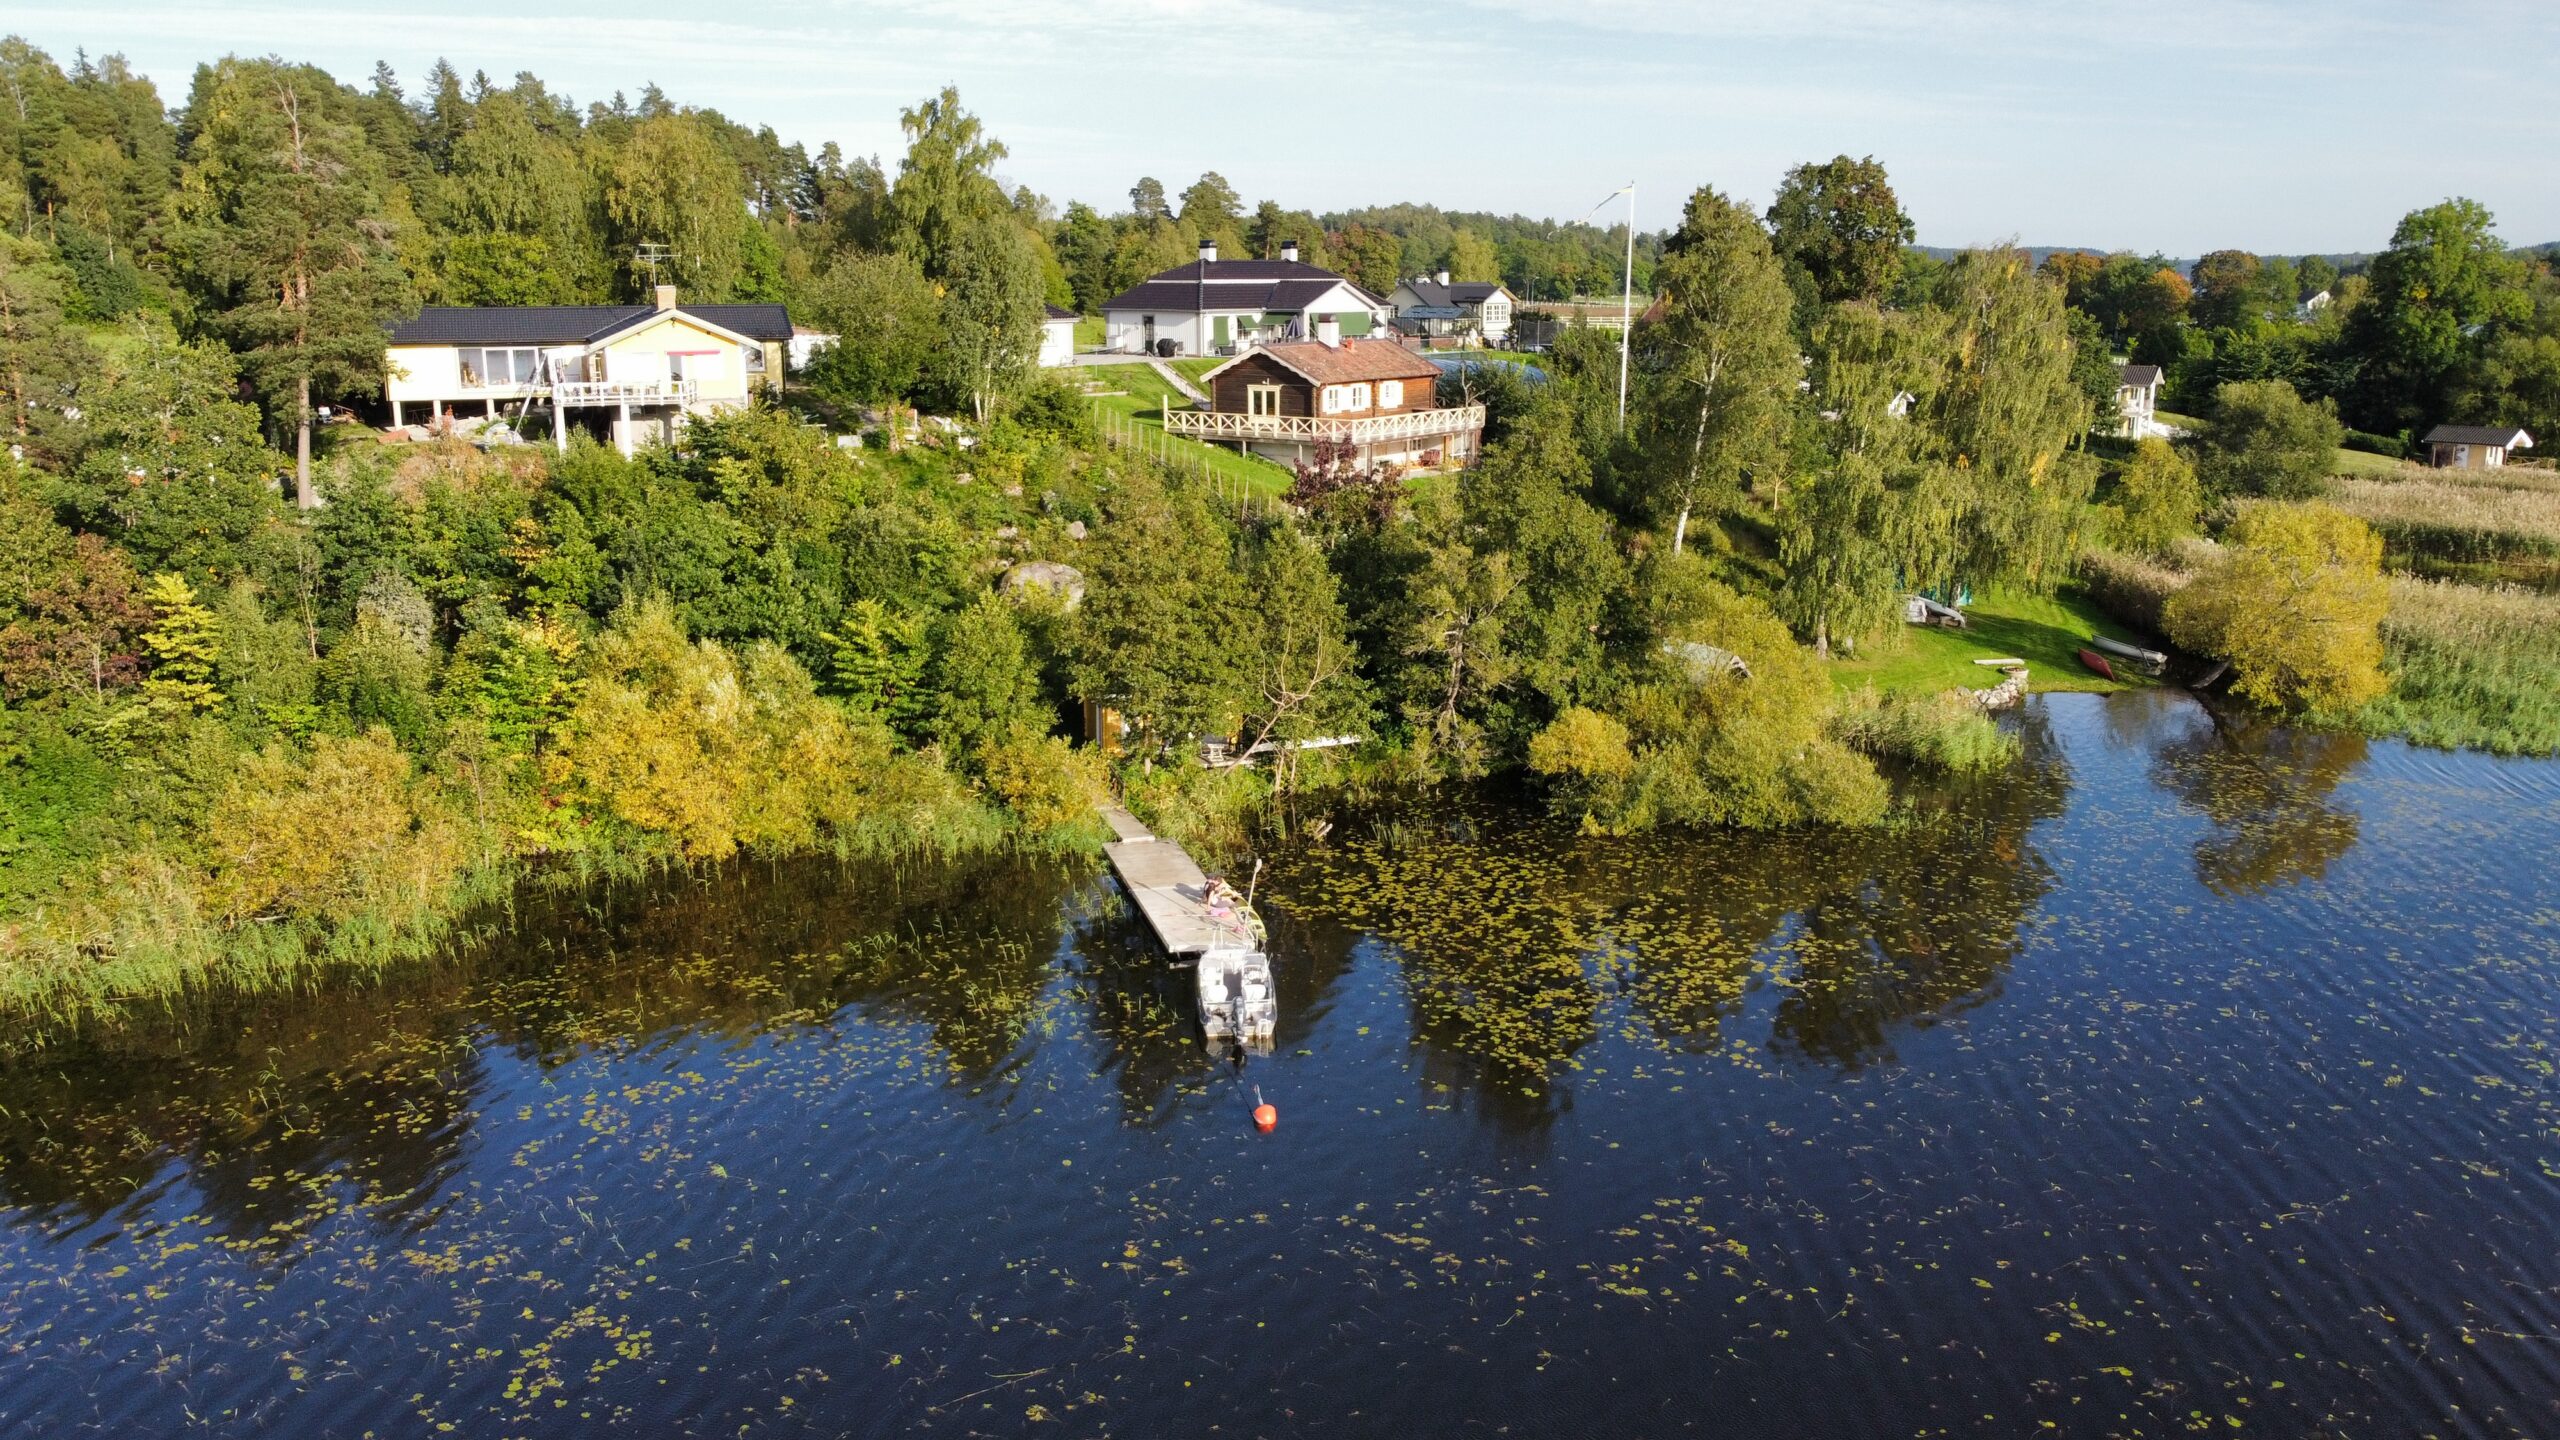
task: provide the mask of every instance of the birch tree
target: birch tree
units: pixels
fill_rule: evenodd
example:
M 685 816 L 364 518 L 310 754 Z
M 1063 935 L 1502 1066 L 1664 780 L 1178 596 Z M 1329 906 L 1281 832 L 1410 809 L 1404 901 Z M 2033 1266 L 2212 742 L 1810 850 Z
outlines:
M 1656 519 L 1672 519 L 1672 551 L 1682 551 L 1694 511 L 1729 499 L 1753 467 L 1777 463 L 1801 365 L 1788 328 L 1792 299 L 1767 238 L 1751 212 L 1706 186 L 1695 192 L 1656 272 L 1659 312 L 1638 337 L 1646 380 L 1645 411 L 1639 417 L 1650 477 L 1647 488 Z

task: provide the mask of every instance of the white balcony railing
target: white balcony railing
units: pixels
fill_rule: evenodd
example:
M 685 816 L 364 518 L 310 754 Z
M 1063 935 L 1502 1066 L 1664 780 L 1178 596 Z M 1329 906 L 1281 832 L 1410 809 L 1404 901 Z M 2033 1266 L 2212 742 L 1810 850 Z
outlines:
M 1330 441 L 1363 445 L 1451 436 L 1482 431 L 1487 409 L 1481 404 L 1399 412 L 1376 416 L 1346 418 L 1260 415 L 1198 410 L 1170 410 L 1163 417 L 1170 434 L 1206 441 Z
M 698 383 L 691 380 L 650 380 L 646 381 L 559 381 L 551 387 L 555 403 L 562 406 L 611 405 L 667 405 L 692 406 L 698 399 Z

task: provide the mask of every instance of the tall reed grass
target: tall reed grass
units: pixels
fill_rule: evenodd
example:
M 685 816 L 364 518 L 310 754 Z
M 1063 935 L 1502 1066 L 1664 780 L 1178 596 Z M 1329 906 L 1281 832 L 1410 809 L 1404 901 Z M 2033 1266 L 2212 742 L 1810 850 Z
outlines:
M 2392 581 L 2391 608 L 2382 626 L 2393 689 L 2353 718 L 2368 733 L 2402 735 L 2418 743 L 2450 748 L 2476 748 L 2504 754 L 2560 755 L 2560 597 L 2511 587 L 2492 588 L 2399 576 Z
M 2536 471 L 2463 472 L 2465 479 L 2412 481 L 2349 480 L 2338 483 L 2331 503 L 2373 525 L 2384 536 L 2387 546 L 2404 556 L 2471 563 L 2560 557 L 2560 477 Z

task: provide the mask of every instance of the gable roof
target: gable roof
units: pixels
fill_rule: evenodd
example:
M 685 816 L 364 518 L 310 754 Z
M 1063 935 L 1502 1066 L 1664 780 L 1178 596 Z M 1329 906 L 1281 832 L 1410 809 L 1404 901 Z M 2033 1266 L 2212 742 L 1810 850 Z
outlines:
M 1206 310 L 1259 311 L 1266 313 L 1296 313 L 1317 302 L 1339 285 L 1373 308 L 1383 308 L 1381 302 L 1344 277 L 1302 262 L 1274 260 L 1192 262 L 1156 275 L 1103 303 L 1104 310 L 1155 310 L 1190 313 Z
M 2530 448 L 2533 442 L 2528 433 L 2517 427 L 2475 426 L 2444 424 L 2435 427 L 2427 433 L 2422 443 L 2474 444 L 2512 448 Z
M 504 307 L 428 307 L 390 330 L 392 345 L 580 345 L 626 329 L 659 313 L 652 304 Z M 787 341 L 794 332 L 786 306 L 779 304 L 681 305 L 677 311 L 714 327 L 757 341 Z
M 1046 322 L 1075 321 L 1080 318 L 1077 312 L 1048 303 L 1044 308 Z
M 1498 282 L 1454 282 L 1444 285 L 1434 277 L 1416 277 L 1400 281 L 1401 285 L 1416 295 L 1423 307 L 1462 306 L 1480 305 L 1499 291 L 1507 294 Z
M 2127 364 L 2120 368 L 2119 381 L 2120 387 L 2146 388 L 2159 384 L 2163 376 L 2162 367 L 2155 365 Z
M 1315 341 L 1292 341 L 1257 346 L 1213 369 L 1201 378 L 1205 382 L 1256 355 L 1263 355 L 1315 385 L 1392 380 L 1436 380 L 1441 371 L 1435 363 L 1391 341 L 1347 339 L 1337 348 Z

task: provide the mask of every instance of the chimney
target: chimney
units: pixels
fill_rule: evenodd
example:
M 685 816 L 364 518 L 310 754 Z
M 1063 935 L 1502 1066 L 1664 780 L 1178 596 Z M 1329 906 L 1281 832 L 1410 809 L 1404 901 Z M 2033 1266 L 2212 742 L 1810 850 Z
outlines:
M 1296 263 L 1299 259 L 1299 249 L 1298 242 L 1292 239 L 1282 241 L 1280 251 L 1280 258 L 1285 262 Z
M 1436 272 L 1436 283 L 1445 288 L 1451 284 L 1451 273 L 1444 268 Z
M 1329 315 L 1318 319 L 1315 329 L 1315 335 L 1318 342 L 1330 348 L 1339 350 L 1342 343 L 1339 321 L 1334 317 Z
M 1199 244 L 1199 260 L 1205 264 L 1215 262 L 1217 258 L 1217 247 L 1213 238 L 1203 238 Z
M 656 310 L 661 312 L 673 310 L 677 307 L 677 286 L 661 284 L 654 287 L 654 305 Z

